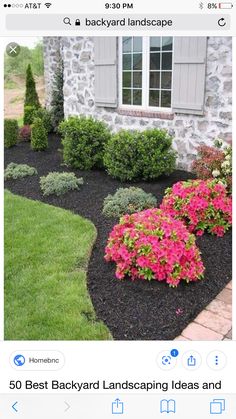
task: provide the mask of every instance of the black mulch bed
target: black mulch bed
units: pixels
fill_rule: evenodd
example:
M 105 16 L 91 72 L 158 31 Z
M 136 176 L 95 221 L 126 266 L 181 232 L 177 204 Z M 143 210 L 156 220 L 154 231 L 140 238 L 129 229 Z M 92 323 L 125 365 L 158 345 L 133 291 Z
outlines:
M 103 200 L 110 193 L 114 193 L 121 183 L 111 178 L 104 171 L 82 171 L 74 170 L 77 176 L 82 176 L 85 183 L 79 192 L 72 192 L 60 197 L 50 197 L 44 198 L 40 192 L 38 176 L 30 177 L 14 181 L 7 181 L 5 186 L 14 193 L 73 211 L 89 219 L 96 225 L 98 232 L 98 237 L 92 253 L 88 269 L 88 287 L 98 318 L 103 320 L 110 330 L 115 340 L 172 340 L 209 304 L 231 279 L 231 231 L 222 238 L 213 237 L 207 234 L 198 238 L 197 242 L 202 252 L 202 256 L 206 269 L 205 280 L 187 285 L 183 283 L 175 289 L 169 288 L 165 283 L 142 281 L 138 280 L 134 282 L 128 280 L 120 281 L 115 278 L 115 265 L 104 261 L 104 251 L 109 233 L 116 221 L 107 219 L 102 215 Z M 50 136 L 50 149 L 46 152 L 32 152 L 28 143 L 23 143 L 5 151 L 5 165 L 11 162 L 30 164 L 38 170 L 39 176 L 44 175 L 51 171 L 70 171 L 61 165 L 62 161 L 61 153 L 58 151 L 61 147 L 59 139 L 55 136 Z M 155 194 L 160 204 L 165 189 L 180 180 L 186 180 L 192 176 L 184 171 L 177 171 L 170 176 L 151 183 L 140 182 L 135 184 L 146 191 Z M 122 186 L 134 185 L 126 183 Z

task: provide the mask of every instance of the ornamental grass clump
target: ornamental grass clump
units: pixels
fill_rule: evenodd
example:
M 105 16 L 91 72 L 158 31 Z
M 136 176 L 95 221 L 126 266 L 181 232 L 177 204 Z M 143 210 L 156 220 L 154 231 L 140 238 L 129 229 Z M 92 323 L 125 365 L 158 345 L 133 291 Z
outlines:
M 146 193 L 143 189 L 135 187 L 130 187 L 128 188 L 119 188 L 114 195 L 109 194 L 104 200 L 103 210 L 103 214 L 107 217 L 113 217 L 117 218 L 122 216 L 122 215 L 135 213 L 146 209 L 155 207 L 157 203 L 157 199 L 150 193 Z
M 110 234 L 106 248 L 105 255 L 106 261 L 112 261 L 116 263 L 116 277 L 123 280 L 126 276 L 135 279 L 163 281 L 175 288 L 181 281 L 190 282 L 199 280 L 203 278 L 204 268 L 201 258 L 200 252 L 195 243 L 195 236 L 189 232 L 184 224 L 180 221 L 176 220 L 165 214 L 162 210 L 154 208 L 130 215 L 126 215 L 120 219 L 120 223 L 115 226 Z
M 83 179 L 81 178 L 77 178 L 74 173 L 62 172 L 61 173 L 57 172 L 51 172 L 46 176 L 44 176 L 40 178 L 40 186 L 44 196 L 47 196 L 53 194 L 59 196 L 71 190 L 79 190 L 79 186 L 84 184 L 83 183 Z
M 37 170 L 33 167 L 31 167 L 25 164 L 19 164 L 15 163 L 11 162 L 13 163 L 8 164 L 4 172 L 4 178 L 5 180 L 22 178 L 28 176 L 38 175 L 37 174 Z
M 206 231 L 217 236 L 222 237 L 232 224 L 232 198 L 228 196 L 226 186 L 215 179 L 211 179 L 207 180 L 193 180 L 177 182 L 170 188 L 166 189 L 164 198 L 160 207 L 166 213 L 175 218 L 184 222 L 190 232 L 194 233 L 198 236 L 200 236 Z

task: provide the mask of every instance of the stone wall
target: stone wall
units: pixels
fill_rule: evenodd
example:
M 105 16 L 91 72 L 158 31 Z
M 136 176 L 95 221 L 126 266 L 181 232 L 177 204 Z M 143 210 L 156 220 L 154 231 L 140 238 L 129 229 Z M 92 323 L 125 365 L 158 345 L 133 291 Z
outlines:
M 178 168 L 190 169 L 192 160 L 196 157 L 196 147 L 203 143 L 212 145 L 215 138 L 221 138 L 227 142 L 231 140 L 232 98 L 232 39 L 228 37 L 208 37 L 205 95 L 205 109 L 204 116 L 181 114 L 172 114 L 169 119 L 157 118 L 121 114 L 118 109 L 96 107 L 94 101 L 94 43 L 92 37 L 72 37 L 52 38 L 44 38 L 45 52 L 45 65 L 48 99 L 46 103 L 50 103 L 50 93 L 53 69 L 55 65 L 56 52 L 60 49 L 64 60 L 64 106 L 65 116 L 82 114 L 91 115 L 108 123 L 114 132 L 122 128 L 144 129 L 150 127 L 166 128 L 174 138 L 174 147 L 178 152 Z
M 61 45 L 62 47 L 61 38 L 59 37 L 43 37 L 44 51 L 44 68 L 45 90 L 45 107 L 50 108 L 52 89 L 53 91 L 53 83 L 55 71 L 57 69 L 58 61 L 62 52 Z

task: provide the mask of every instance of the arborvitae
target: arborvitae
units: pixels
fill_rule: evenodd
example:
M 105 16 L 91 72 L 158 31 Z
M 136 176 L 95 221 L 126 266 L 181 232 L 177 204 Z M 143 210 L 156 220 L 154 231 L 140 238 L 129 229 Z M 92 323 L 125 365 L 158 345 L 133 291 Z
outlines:
M 33 75 L 31 67 L 31 65 L 29 64 L 26 71 L 26 83 L 25 102 L 25 106 L 34 106 L 36 110 L 37 109 L 41 106 L 40 105 L 38 95 L 36 89 L 35 81 Z
M 60 122 L 64 120 L 64 103 L 63 86 L 64 80 L 63 76 L 64 68 L 62 59 L 59 56 L 57 68 L 55 72 L 53 86 L 51 105 L 52 119 L 52 124 L 54 128 L 56 132 L 58 127 L 60 123 Z
M 48 146 L 48 142 L 47 133 L 42 120 L 39 118 L 35 118 L 33 122 L 31 133 L 31 148 L 36 151 L 39 151 L 46 150 Z

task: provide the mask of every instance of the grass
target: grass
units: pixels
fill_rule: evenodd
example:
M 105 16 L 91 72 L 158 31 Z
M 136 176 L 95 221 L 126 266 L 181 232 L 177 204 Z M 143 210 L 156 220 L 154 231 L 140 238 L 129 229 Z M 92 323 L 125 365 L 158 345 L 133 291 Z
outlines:
M 14 89 L 18 87 L 16 82 L 13 80 L 9 78 L 6 78 L 4 81 L 4 88 L 7 89 Z
M 21 197 L 5 191 L 5 339 L 10 340 L 100 340 L 111 339 L 111 335 L 105 325 L 97 319 L 86 286 L 86 269 L 93 244 L 96 237 L 96 230 L 92 223 L 68 211 Z
M 20 117 L 17 119 L 18 125 L 20 128 L 23 127 L 24 123 L 23 122 L 23 117 L 24 116 Z

